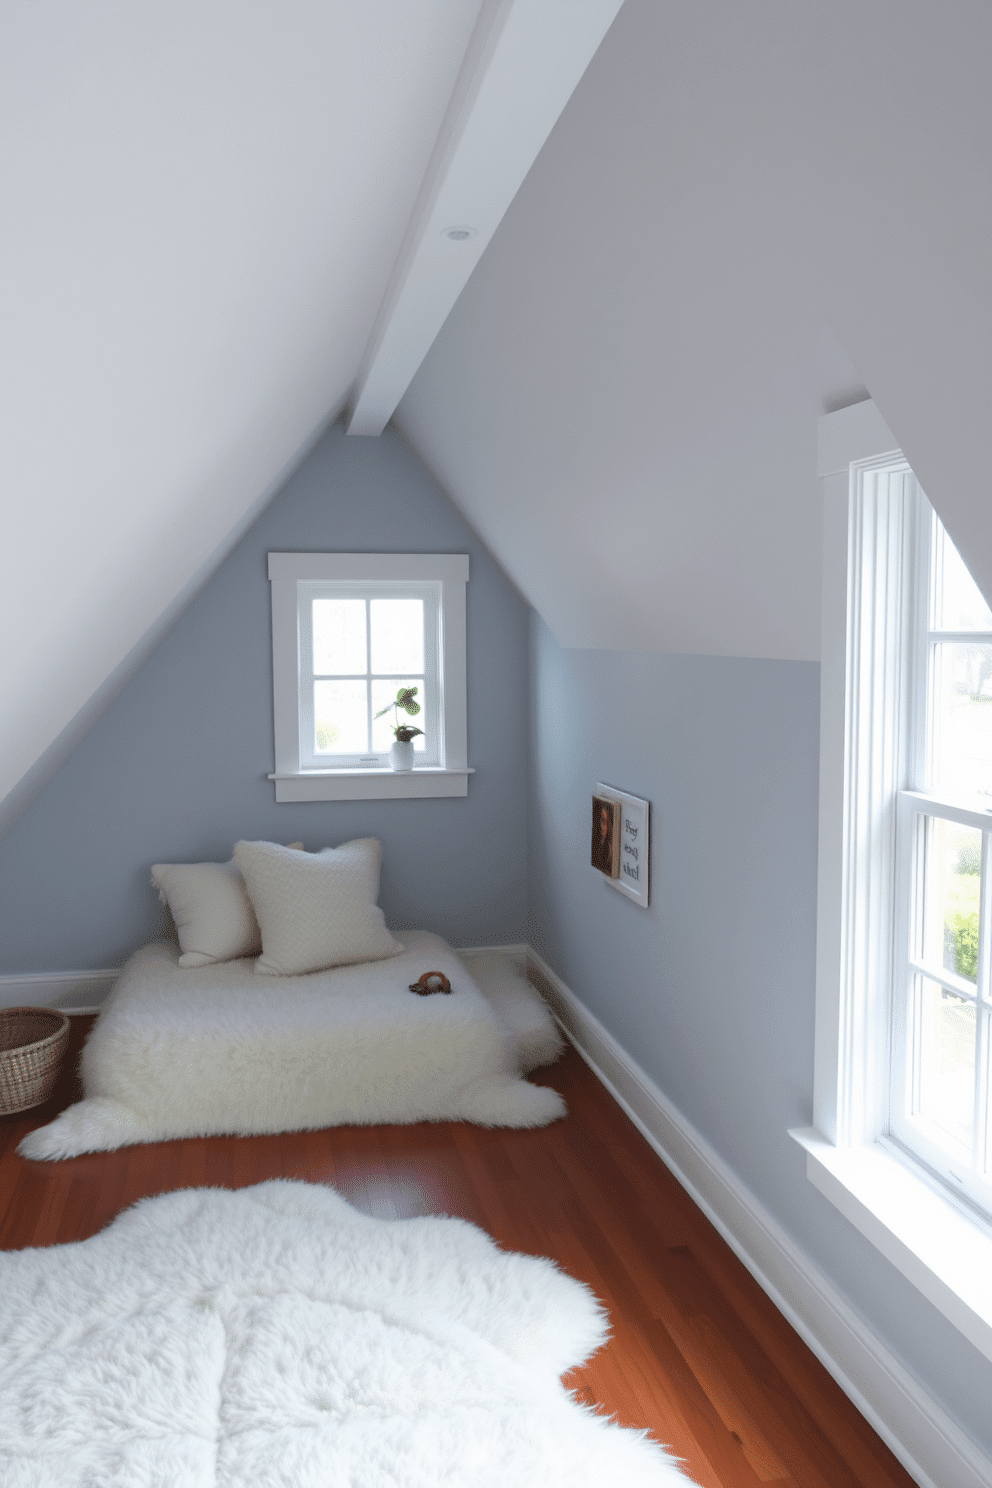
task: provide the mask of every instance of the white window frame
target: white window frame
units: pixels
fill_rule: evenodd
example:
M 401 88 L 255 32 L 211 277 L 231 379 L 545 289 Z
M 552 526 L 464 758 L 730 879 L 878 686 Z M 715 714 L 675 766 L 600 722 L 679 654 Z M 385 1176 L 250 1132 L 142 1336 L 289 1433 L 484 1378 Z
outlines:
M 992 1198 L 988 1184 L 974 1169 L 984 1170 L 987 1130 L 989 1008 L 992 997 L 989 934 L 992 887 L 992 811 L 975 799 L 957 799 L 934 786 L 932 775 L 936 718 L 931 703 L 937 646 L 956 641 L 992 643 L 992 631 L 944 629 L 937 624 L 934 564 L 939 561 L 935 547 L 940 520 L 920 491 L 916 515 L 917 547 L 915 611 L 910 639 L 913 670 L 912 706 L 914 727 L 910 738 L 909 787 L 898 792 L 896 834 L 896 903 L 894 966 L 894 997 L 909 997 L 910 981 L 921 975 L 976 1007 L 973 1161 L 967 1165 L 951 1157 L 934 1137 L 924 1116 L 913 1113 L 919 1078 L 907 1016 L 894 1015 L 889 1132 L 967 1200 L 992 1224 Z M 921 891 L 928 818 L 956 823 L 981 833 L 982 896 L 976 982 L 972 983 L 924 956 Z M 921 1017 L 919 1001 L 914 998 L 913 1017 Z
M 917 598 L 926 568 L 912 507 L 920 498 L 915 479 L 874 404 L 867 401 L 819 420 L 819 472 L 824 484 L 824 523 L 816 995 L 813 1126 L 790 1133 L 807 1152 L 807 1178 L 988 1357 L 992 1360 L 992 1225 L 889 1135 L 889 1085 L 892 1056 L 892 993 L 898 909 L 895 877 L 898 806 L 922 746 L 911 726 L 921 714 L 913 693 L 919 688 Z
M 466 587 L 469 575 L 469 556 L 460 554 L 272 553 L 268 561 L 272 606 L 273 679 L 275 770 L 271 773 L 277 802 L 465 796 L 468 791 L 467 716 Z M 357 596 L 377 598 L 415 590 L 437 607 L 428 632 L 437 641 L 431 664 L 436 670 L 438 695 L 436 752 L 407 772 L 392 772 L 384 761 L 366 766 L 349 762 L 344 768 L 314 765 L 304 743 L 309 704 L 301 680 L 301 650 L 306 644 L 300 606 L 310 601 L 321 585 L 344 586 Z
M 440 703 L 443 691 L 441 632 L 442 584 L 438 581 L 377 582 L 373 588 L 366 580 L 304 581 L 297 582 L 297 605 L 300 768 L 305 770 L 389 768 L 389 750 L 344 755 L 335 759 L 319 753 L 314 746 L 314 684 L 318 679 L 313 666 L 313 601 L 323 598 L 364 600 L 366 617 L 366 682 L 372 681 L 372 626 L 368 606 L 377 599 L 419 599 L 423 606 L 424 632 L 423 673 L 394 677 L 390 697 L 394 697 L 400 685 L 417 685 L 421 713 L 415 718 L 402 714 L 399 721 L 420 727 L 425 748 L 417 753 L 418 767 L 440 766 L 445 756 L 444 716 Z M 371 688 L 367 694 L 368 724 L 373 726 Z

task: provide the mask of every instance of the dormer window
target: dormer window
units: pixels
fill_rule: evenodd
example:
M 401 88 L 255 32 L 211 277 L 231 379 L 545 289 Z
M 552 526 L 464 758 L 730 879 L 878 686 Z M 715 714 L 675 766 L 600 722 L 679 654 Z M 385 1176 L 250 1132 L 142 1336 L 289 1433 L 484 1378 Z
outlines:
M 272 598 L 275 770 L 276 801 L 467 794 L 465 600 L 469 561 L 467 555 L 270 553 L 269 564 Z M 414 769 L 405 775 L 389 770 L 396 721 L 422 729 L 414 740 Z M 400 693 L 414 688 L 419 714 L 383 714 Z

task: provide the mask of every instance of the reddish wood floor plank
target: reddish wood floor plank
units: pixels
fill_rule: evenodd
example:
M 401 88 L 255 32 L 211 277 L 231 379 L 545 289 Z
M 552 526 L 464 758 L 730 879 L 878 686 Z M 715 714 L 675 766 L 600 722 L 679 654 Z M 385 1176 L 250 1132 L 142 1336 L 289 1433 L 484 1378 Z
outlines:
M 475 1221 L 505 1247 L 553 1257 L 566 1271 L 589 1284 L 609 1309 L 614 1332 L 605 1348 L 566 1380 L 579 1398 L 664 1440 L 703 1488 L 911 1488 L 910 1479 L 573 1050 L 536 1080 L 561 1090 L 570 1106 L 568 1119 L 537 1131 L 488 1130 L 463 1123 L 337 1128 L 324 1131 L 148 1144 L 56 1163 L 27 1163 L 16 1154 L 17 1142 L 79 1096 L 74 1069 L 90 1019 L 77 1018 L 63 1075 L 51 1101 L 33 1111 L 0 1119 L 0 1249 L 86 1239 L 138 1198 L 183 1187 L 208 1185 L 236 1188 L 278 1177 L 332 1184 L 359 1209 L 386 1219 L 445 1213 Z

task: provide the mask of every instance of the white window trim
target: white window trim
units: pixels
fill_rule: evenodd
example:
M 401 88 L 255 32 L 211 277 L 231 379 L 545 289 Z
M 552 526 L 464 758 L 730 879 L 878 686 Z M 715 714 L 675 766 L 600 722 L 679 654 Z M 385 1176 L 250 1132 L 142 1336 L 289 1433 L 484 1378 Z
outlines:
M 373 593 L 368 582 L 317 581 L 297 582 L 299 669 L 300 682 L 306 677 L 309 685 L 300 687 L 300 769 L 305 771 L 332 768 L 338 771 L 382 767 L 389 763 L 382 751 L 356 751 L 350 756 L 331 758 L 315 750 L 314 690 L 310 680 L 314 675 L 313 601 L 329 594 L 360 600 L 365 608 L 374 599 L 415 598 L 421 601 L 424 624 L 422 670 L 393 677 L 388 702 L 392 703 L 399 685 L 412 684 L 418 688 L 420 708 L 415 724 L 423 731 L 422 750 L 415 746 L 417 767 L 440 767 L 445 755 L 444 720 L 440 703 L 443 693 L 441 662 L 439 652 L 439 628 L 442 622 L 440 583 L 376 582 Z M 365 638 L 365 657 L 368 677 L 372 670 L 372 626 L 368 617 Z M 371 715 L 372 696 L 366 691 L 366 705 Z
M 474 772 L 467 764 L 467 713 L 466 586 L 469 575 L 469 556 L 460 554 L 273 553 L 269 553 L 268 572 L 271 584 L 275 769 L 271 774 L 277 802 L 360 799 L 418 798 L 468 795 L 468 776 Z M 443 680 L 443 759 L 440 765 L 415 767 L 411 772 L 393 772 L 386 768 L 306 769 L 300 767 L 300 719 L 298 641 L 298 583 L 324 580 L 376 583 L 428 582 L 441 584 L 441 668 Z
M 895 643 L 912 621 L 907 586 L 885 583 L 866 545 L 900 555 L 903 575 L 914 561 L 903 502 L 882 503 L 867 538 L 862 514 L 873 471 L 903 460 L 897 444 L 872 402 L 867 401 L 820 419 L 818 472 L 824 483 L 824 508 L 816 996 L 813 1126 L 789 1133 L 807 1151 L 807 1178 L 988 1358 L 992 1361 L 992 1227 L 930 1178 L 925 1168 L 887 1140 L 888 1006 L 894 922 L 891 855 L 896 827 L 896 792 L 905 779 L 905 751 L 913 746 L 904 728 L 892 731 L 893 720 L 907 718 L 914 671 L 905 646 Z M 874 665 L 862 669 L 861 623 L 874 628 Z M 903 462 L 904 480 L 916 485 Z

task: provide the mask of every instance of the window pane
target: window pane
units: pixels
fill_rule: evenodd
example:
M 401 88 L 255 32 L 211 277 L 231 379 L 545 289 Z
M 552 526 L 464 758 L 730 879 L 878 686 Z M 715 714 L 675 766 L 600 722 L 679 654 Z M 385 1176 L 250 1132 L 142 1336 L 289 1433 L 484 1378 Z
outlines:
M 933 787 L 956 794 L 992 794 L 992 645 L 976 643 L 938 643 L 934 649 L 932 712 L 932 751 L 931 772 Z
M 974 1095 L 974 1076 L 976 1009 L 974 1004 L 947 992 L 929 979 L 918 977 L 920 1002 L 918 1067 L 919 1071 L 918 1115 L 927 1123 L 928 1135 L 952 1157 L 967 1164 L 971 1163 Z
M 370 602 L 371 622 L 371 669 L 373 673 L 386 673 L 397 675 L 422 673 L 424 669 L 424 607 L 422 599 L 377 599 Z
M 982 834 L 979 830 L 931 816 L 927 821 L 925 863 L 923 933 L 923 958 L 933 966 L 941 966 L 975 983 L 977 979 L 980 903 Z
M 936 523 L 935 617 L 934 622 L 937 629 L 966 630 L 992 630 L 992 612 L 942 525 Z
M 365 674 L 367 670 L 366 631 L 366 605 L 363 599 L 322 598 L 314 600 L 312 609 L 314 674 Z
M 985 1178 L 992 1184 L 992 1087 L 992 1081 L 986 1078 L 984 1096 L 985 1102 L 984 1118 L 980 1114 L 979 1125 L 984 1119 L 985 1133 Z M 989 1070 L 989 1062 L 992 1049 L 990 1042 L 992 1035 L 992 1018 L 986 1010 L 981 1014 L 983 1021 L 982 1046 L 982 1057 L 987 1073 Z
M 372 750 L 378 753 L 388 752 L 395 738 L 394 725 L 398 723 L 425 729 L 425 689 L 423 676 L 404 679 L 400 677 L 375 679 L 372 683 L 372 710 L 374 715 L 394 701 L 400 688 L 417 687 L 417 694 L 414 701 L 422 710 L 413 716 L 400 708 L 392 708 L 383 718 L 374 719 L 372 733 Z M 422 733 L 413 740 L 415 751 L 423 752 L 426 746 L 425 738 Z
M 365 754 L 368 749 L 367 706 L 367 683 L 363 680 L 349 681 L 318 681 L 314 683 L 315 752 L 321 754 Z

